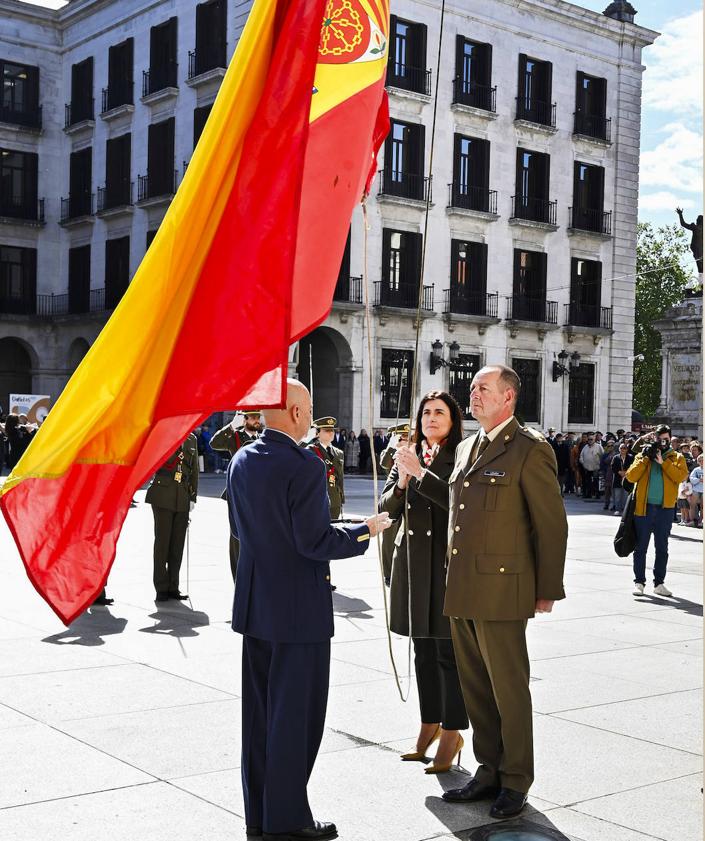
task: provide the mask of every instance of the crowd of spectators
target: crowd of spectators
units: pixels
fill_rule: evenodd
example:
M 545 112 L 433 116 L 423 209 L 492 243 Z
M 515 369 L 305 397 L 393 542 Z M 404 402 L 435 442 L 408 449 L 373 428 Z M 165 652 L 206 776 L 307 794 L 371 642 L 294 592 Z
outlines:
M 558 468 L 558 480 L 564 496 L 572 495 L 587 500 L 602 500 L 604 511 L 611 511 L 618 516 L 622 513 L 627 497 L 634 486 L 626 479 L 626 474 L 647 436 L 638 437 L 637 433 L 620 429 L 616 433 L 596 431 L 577 433 L 571 432 L 561 433 L 550 427 L 545 436 L 555 451 Z M 702 529 L 703 469 L 703 450 L 700 441 L 674 436 L 671 440 L 671 448 L 684 456 L 690 476 L 679 487 L 676 523 Z
M 0 415 L 0 474 L 11 471 L 24 453 L 39 427 L 36 423 L 30 423 L 26 414 L 9 413 Z

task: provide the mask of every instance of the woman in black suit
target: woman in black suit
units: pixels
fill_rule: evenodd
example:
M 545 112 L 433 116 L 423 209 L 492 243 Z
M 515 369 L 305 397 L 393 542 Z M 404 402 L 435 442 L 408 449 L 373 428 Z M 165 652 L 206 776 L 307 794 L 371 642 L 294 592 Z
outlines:
M 450 770 L 454 758 L 462 750 L 463 740 L 459 732 L 468 728 L 468 719 L 464 704 L 453 651 L 448 618 L 443 615 L 445 592 L 445 561 L 447 549 L 448 506 L 442 507 L 417 493 L 416 481 L 395 465 L 391 471 L 380 500 L 380 510 L 388 512 L 393 519 L 403 518 L 397 534 L 391 574 L 390 605 L 390 629 L 399 635 L 412 636 L 415 654 L 415 666 L 422 722 L 415 751 L 402 756 L 402 760 L 429 762 L 426 752 L 432 743 L 440 740 L 434 761 L 425 773 L 439 773 Z M 453 468 L 455 449 L 463 436 L 462 413 L 455 399 L 445 391 L 431 391 L 423 397 L 418 410 L 412 446 L 422 464 L 431 470 L 446 485 Z

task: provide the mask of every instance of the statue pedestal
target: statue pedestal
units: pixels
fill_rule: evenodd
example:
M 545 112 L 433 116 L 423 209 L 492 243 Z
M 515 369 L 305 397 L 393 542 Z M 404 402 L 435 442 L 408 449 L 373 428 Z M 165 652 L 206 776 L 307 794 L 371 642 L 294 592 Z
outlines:
M 674 435 L 703 439 L 702 415 L 703 407 L 702 332 L 703 299 L 701 291 L 698 296 L 687 297 L 684 301 L 668 310 L 660 320 L 654 322 L 654 327 L 662 337 L 662 358 L 663 368 L 661 397 L 655 421 L 669 423 Z

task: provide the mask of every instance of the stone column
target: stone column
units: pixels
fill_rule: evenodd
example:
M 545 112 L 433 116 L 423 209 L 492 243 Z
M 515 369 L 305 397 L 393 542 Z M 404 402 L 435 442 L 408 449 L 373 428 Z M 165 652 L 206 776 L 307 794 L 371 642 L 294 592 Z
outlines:
M 669 377 L 669 353 L 668 349 L 661 348 L 661 352 L 662 370 L 661 389 L 660 397 L 657 412 L 658 415 L 668 414 L 669 394 L 669 385 L 668 381 Z

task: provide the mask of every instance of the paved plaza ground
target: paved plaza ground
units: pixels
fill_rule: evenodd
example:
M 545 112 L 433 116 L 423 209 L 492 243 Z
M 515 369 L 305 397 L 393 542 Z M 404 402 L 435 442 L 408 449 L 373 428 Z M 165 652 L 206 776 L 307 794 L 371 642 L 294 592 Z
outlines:
M 188 585 L 192 603 L 155 605 L 151 581 L 152 515 L 141 491 L 126 521 L 108 588 L 115 606 L 90 610 L 66 630 L 30 586 L 4 522 L 0 533 L 0 841 L 223 841 L 245 837 L 240 774 L 240 638 L 229 629 L 232 589 L 227 554 L 226 504 L 217 498 L 224 481 L 220 475 L 202 482 L 204 492 L 192 516 Z M 702 532 L 675 526 L 667 582 L 675 598 L 633 597 L 629 562 L 617 558 L 610 547 L 618 518 L 602 514 L 601 504 L 568 501 L 570 530 L 565 599 L 553 612 L 528 623 L 535 719 L 536 780 L 525 817 L 579 841 L 700 841 L 702 837 Z M 416 691 L 402 704 L 391 676 L 376 550 L 372 547 L 363 558 L 333 562 L 336 622 L 327 728 L 309 790 L 315 817 L 336 821 L 343 841 L 406 841 L 470 839 L 474 829 L 490 823 L 487 804 L 457 805 L 441 801 L 443 790 L 463 783 L 463 771 L 429 778 L 418 763 L 400 763 L 399 753 L 413 746 L 419 724 Z M 372 482 L 364 478 L 348 480 L 349 513 L 371 510 Z M 406 641 L 396 639 L 393 649 L 401 670 L 407 671 Z M 474 770 L 470 747 L 462 754 L 462 766 Z M 181 589 L 188 587 L 185 561 Z

